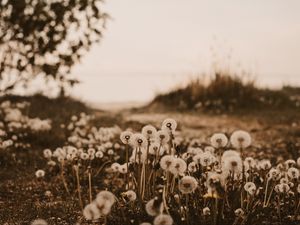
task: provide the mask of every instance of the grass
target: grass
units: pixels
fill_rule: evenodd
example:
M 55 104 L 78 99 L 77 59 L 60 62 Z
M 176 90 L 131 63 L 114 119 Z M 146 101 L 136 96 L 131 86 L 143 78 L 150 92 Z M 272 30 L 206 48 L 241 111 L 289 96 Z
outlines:
M 162 107 L 168 110 L 183 110 L 181 111 L 200 110 L 206 112 L 220 113 L 229 112 L 233 113 L 242 112 L 263 111 L 283 109 L 295 110 L 300 107 L 300 102 L 299 98 L 300 94 L 300 88 L 286 86 L 279 90 L 273 90 L 265 88 L 258 88 L 253 80 L 245 79 L 239 76 L 221 72 L 223 73 L 216 73 L 207 84 L 203 80 L 197 79 L 191 80 L 185 87 L 177 88 L 167 93 L 157 95 L 148 107 L 156 110 Z

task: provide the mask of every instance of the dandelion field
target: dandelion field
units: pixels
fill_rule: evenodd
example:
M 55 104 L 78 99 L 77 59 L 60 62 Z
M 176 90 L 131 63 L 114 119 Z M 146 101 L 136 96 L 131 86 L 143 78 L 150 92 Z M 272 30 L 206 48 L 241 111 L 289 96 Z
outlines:
M 40 113 L 31 114 L 32 108 L 40 104 L 38 100 L 33 102 L 26 99 L 1 100 L 0 115 L 1 147 L 0 224 L 33 224 L 37 225 L 50 224 L 152 224 L 157 225 L 180 224 L 235 224 L 300 224 L 299 141 L 299 129 L 298 118 L 292 116 L 278 121 L 256 116 L 208 115 L 193 113 L 158 113 L 126 111 L 116 113 L 92 110 L 76 103 L 61 102 L 70 110 L 54 109 L 49 101 L 48 105 L 55 113 L 45 113 L 41 106 Z

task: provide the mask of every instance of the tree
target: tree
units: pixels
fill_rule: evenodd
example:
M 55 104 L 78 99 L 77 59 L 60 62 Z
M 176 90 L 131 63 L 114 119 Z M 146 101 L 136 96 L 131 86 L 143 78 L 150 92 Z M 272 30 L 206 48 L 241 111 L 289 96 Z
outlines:
M 84 53 L 88 51 L 92 45 L 100 40 L 106 21 L 109 15 L 101 10 L 102 0 L 0 0 L 0 94 L 6 93 L 13 89 L 18 85 L 25 85 L 31 80 L 38 76 L 42 76 L 46 80 L 52 79 L 57 82 L 63 91 L 66 84 L 71 85 L 75 84 L 77 81 L 68 77 L 72 66 L 80 60 Z

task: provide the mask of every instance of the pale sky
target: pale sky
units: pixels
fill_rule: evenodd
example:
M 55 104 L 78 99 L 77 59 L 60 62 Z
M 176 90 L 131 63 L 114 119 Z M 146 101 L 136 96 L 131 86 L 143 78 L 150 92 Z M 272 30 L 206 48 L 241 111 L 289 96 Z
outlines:
M 300 84 L 300 0 L 253 0 L 249 1 L 233 0 L 106 0 L 104 8 L 114 18 L 107 25 L 107 29 L 100 44 L 94 46 L 90 52 L 84 57 L 81 63 L 74 68 L 72 73 L 83 82 L 73 90 L 73 95 L 85 101 L 98 102 L 147 101 L 152 99 L 157 92 L 165 92 L 173 87 L 185 83 L 194 74 L 210 71 L 212 59 L 211 45 L 215 49 L 218 56 L 226 61 L 226 55 L 232 51 L 232 57 L 231 64 L 238 69 L 240 64 L 242 68 L 253 73 L 256 77 L 258 85 L 277 87 L 282 84 Z

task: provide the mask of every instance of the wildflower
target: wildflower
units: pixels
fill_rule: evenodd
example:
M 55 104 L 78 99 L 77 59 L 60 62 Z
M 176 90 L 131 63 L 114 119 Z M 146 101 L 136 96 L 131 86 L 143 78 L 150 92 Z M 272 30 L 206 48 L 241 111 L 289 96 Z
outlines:
M 242 217 L 244 215 L 244 211 L 240 208 L 239 208 L 234 211 L 236 212 L 234 212 L 237 217 Z
M 156 138 L 161 145 L 163 145 L 167 143 L 168 143 L 168 142 L 170 139 L 170 137 L 167 131 L 162 130 L 158 130 L 160 131 L 157 131 L 156 136 Z
M 129 201 L 135 201 L 137 197 L 136 193 L 132 190 L 129 190 L 123 193 L 123 194 L 128 200 Z
M 51 150 L 49 149 L 45 149 L 43 152 L 44 157 L 47 159 L 51 158 L 52 154 Z
M 202 154 L 203 152 L 203 150 L 201 148 L 197 147 L 198 148 L 193 147 L 189 147 L 187 151 L 188 154 L 193 155 Z
M 104 155 L 102 151 L 98 151 L 95 153 L 95 157 L 98 158 L 103 158 Z
M 171 167 L 173 162 L 174 162 L 174 158 L 175 160 L 174 156 L 170 155 L 166 155 L 162 157 L 160 161 L 160 167 L 164 170 L 170 170 Z
M 193 161 L 198 164 L 201 164 L 203 166 L 209 166 L 216 160 L 214 156 L 209 152 L 203 152 L 205 153 L 198 154 L 193 157 Z
M 270 169 L 272 165 L 271 164 L 270 160 L 267 160 L 265 159 L 258 162 L 258 168 L 265 170 L 266 170 Z
M 280 179 L 281 173 L 280 175 L 280 171 L 274 168 L 273 169 L 272 167 L 268 173 L 268 178 L 271 179 L 276 180 Z
M 119 165 L 118 171 L 123 174 L 126 174 L 127 172 L 127 164 L 126 163 L 122 165 Z
M 205 208 L 204 207 L 202 211 L 204 216 L 207 216 L 211 214 L 210 208 L 206 207 Z
M 195 162 L 190 162 L 192 163 L 189 163 L 188 167 L 188 171 L 194 173 L 192 172 L 196 172 L 197 171 L 196 164 Z
M 207 146 L 204 148 L 204 152 L 214 153 L 215 152 L 215 148 L 212 146 Z
M 250 146 L 251 144 L 251 137 L 248 132 L 240 130 L 233 132 L 230 138 L 230 141 L 233 147 L 237 149 L 244 149 Z
M 242 161 L 240 157 L 238 156 L 234 156 L 230 157 L 227 157 L 223 163 L 222 167 L 224 171 L 230 172 L 236 174 L 240 174 L 242 171 Z
M 147 125 L 142 128 L 142 133 L 147 139 L 151 139 L 154 138 L 157 131 L 155 127 L 151 125 Z
M 116 200 L 114 194 L 108 191 L 102 191 L 98 193 L 96 199 L 96 201 L 98 204 L 102 202 L 103 201 L 109 205 L 110 206 L 112 206 L 115 202 Z
M 152 142 L 150 146 L 149 147 L 149 154 L 153 155 L 157 155 L 157 154 L 161 156 L 162 155 L 163 155 L 165 150 L 159 143 L 155 142 L 153 144 Z
M 87 152 L 91 157 L 91 155 L 95 155 L 95 151 L 96 153 L 95 149 L 91 148 L 87 150 Z
M 183 194 L 187 194 L 191 193 L 195 191 L 198 185 L 198 183 L 194 177 L 190 176 L 184 176 L 179 182 L 179 189 Z
M 300 168 L 300 156 L 297 160 L 297 164 Z
M 244 186 L 245 191 L 249 193 L 251 195 L 253 195 L 255 193 L 256 189 L 256 185 L 252 182 L 247 182 Z
M 240 157 L 240 153 L 236 151 L 232 150 L 228 150 L 224 152 L 221 158 L 222 163 L 227 157 L 230 157 L 235 156 Z
M 222 133 L 217 133 L 213 135 L 212 136 L 210 140 L 212 146 L 216 148 L 225 147 L 227 145 L 228 141 L 227 136 Z
M 289 168 L 287 172 L 287 176 L 288 175 L 290 179 L 298 179 L 299 177 L 299 170 L 295 168 L 291 167 L 293 168 Z
M 244 161 L 244 165 L 246 169 L 247 167 L 247 170 L 255 168 L 256 164 L 256 161 L 251 157 L 246 157 Z
M 281 184 L 277 184 L 274 189 L 277 193 L 285 193 L 289 192 L 290 188 L 288 184 L 284 183 L 279 183 Z
M 36 219 L 30 223 L 32 224 L 30 225 L 48 225 L 48 224 L 45 220 L 41 219 Z
M 173 119 L 169 118 L 167 119 L 166 119 L 163 121 L 161 129 L 163 130 L 167 129 L 165 130 L 175 131 L 177 127 L 177 122 Z
M 95 203 L 91 203 L 91 204 L 86 205 L 83 211 L 83 216 L 84 216 L 86 220 L 94 220 L 100 218 L 101 214 L 100 215 L 100 211 Z
M 145 209 L 148 215 L 153 216 L 155 216 L 159 214 L 163 209 L 163 204 L 159 201 L 157 197 L 155 198 L 154 198 L 147 202 L 145 206 Z
M 287 160 L 284 162 L 284 163 L 287 168 L 290 168 L 296 165 L 296 161 L 291 159 Z
M 83 160 L 88 160 L 90 156 L 86 153 L 85 154 L 84 152 L 80 154 L 80 158 Z
M 41 170 L 37 170 L 35 173 L 35 175 L 37 178 L 41 178 L 45 176 L 45 171 L 40 169 Z
M 113 163 L 111 166 L 112 171 L 115 172 L 119 172 L 120 164 L 118 163 Z
M 56 162 L 52 160 L 48 161 L 47 165 L 51 166 L 55 166 L 56 164 Z
M 129 131 L 125 131 L 121 133 L 120 138 L 122 142 L 122 143 L 127 144 L 131 143 L 130 142 L 131 136 L 132 138 L 133 133 Z
M 173 224 L 173 220 L 171 216 L 166 214 L 161 214 L 157 216 L 156 216 L 153 222 L 153 225 L 171 225 Z
M 186 171 L 187 167 L 187 165 L 185 161 L 183 159 L 179 158 L 174 158 L 169 169 L 171 173 L 173 173 L 175 175 L 182 174 Z
M 130 140 L 132 141 L 130 142 L 133 147 L 140 148 L 146 148 L 147 146 L 148 141 L 147 140 L 144 135 L 143 135 L 139 133 L 135 133 L 137 134 L 133 134 Z
M 299 183 L 297 187 L 297 191 L 300 195 L 300 184 Z

